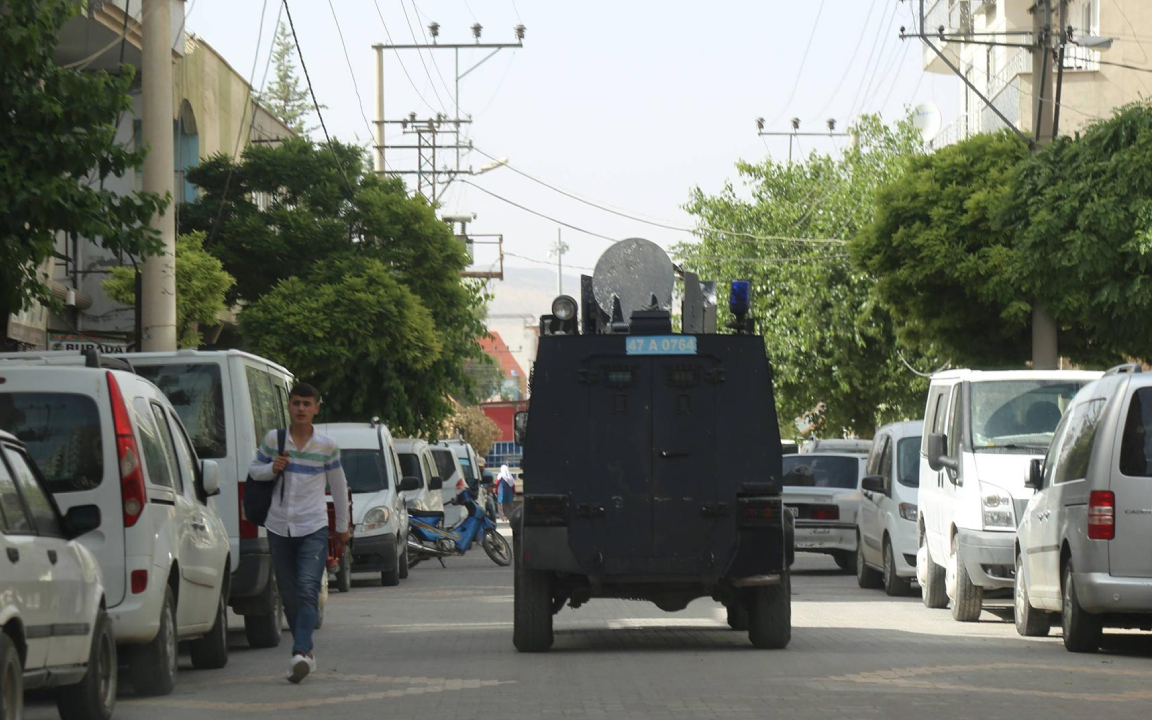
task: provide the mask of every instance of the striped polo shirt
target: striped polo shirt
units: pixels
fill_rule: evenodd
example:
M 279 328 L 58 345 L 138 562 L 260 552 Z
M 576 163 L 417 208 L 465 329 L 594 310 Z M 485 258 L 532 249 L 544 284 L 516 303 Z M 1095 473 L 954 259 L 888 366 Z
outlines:
M 314 428 L 312 436 L 303 448 L 296 448 L 290 431 L 286 433 L 285 450 L 289 456 L 289 462 L 283 476 L 282 487 L 275 487 L 265 526 L 268 531 L 284 537 L 300 537 L 328 527 L 326 488 L 330 488 L 334 498 L 347 498 L 348 494 L 346 479 L 341 463 L 339 447 L 334 439 Z M 278 439 L 276 430 L 272 430 L 262 439 L 248 474 L 254 481 L 271 482 L 276 479 L 272 469 L 273 458 L 277 456 Z M 335 503 L 336 532 L 346 532 L 349 526 L 349 510 L 347 501 Z

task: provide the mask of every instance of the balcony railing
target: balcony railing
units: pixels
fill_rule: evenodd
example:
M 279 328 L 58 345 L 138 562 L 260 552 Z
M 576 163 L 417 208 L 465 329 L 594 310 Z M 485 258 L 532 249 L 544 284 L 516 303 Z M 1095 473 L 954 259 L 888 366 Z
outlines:
M 969 117 L 965 114 L 961 114 L 952 122 L 940 130 L 934 139 L 927 143 L 929 149 L 939 149 L 959 142 L 970 136 L 973 132 L 970 127 Z
M 932 35 L 938 33 L 942 25 L 946 34 L 963 34 L 972 33 L 973 25 L 970 0 L 936 0 L 927 10 L 925 16 L 925 33 Z
M 1070 44 L 1065 48 L 1064 65 L 1065 71 L 1098 71 L 1100 68 L 1100 55 L 1099 51 Z

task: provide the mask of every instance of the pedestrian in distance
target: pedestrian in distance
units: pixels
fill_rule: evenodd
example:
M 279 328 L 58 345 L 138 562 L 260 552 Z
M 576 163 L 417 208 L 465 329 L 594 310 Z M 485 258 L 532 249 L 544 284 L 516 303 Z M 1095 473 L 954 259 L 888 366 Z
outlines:
M 346 478 L 341 465 L 340 451 L 334 439 L 316 430 L 312 424 L 320 409 L 320 393 L 310 384 L 299 383 L 290 391 L 289 404 L 291 424 L 287 431 L 271 430 L 262 440 L 250 469 L 250 479 L 261 482 L 276 482 L 265 522 L 272 556 L 275 576 L 293 638 L 292 658 L 286 677 L 291 683 L 299 683 L 316 668 L 312 638 L 318 615 L 318 601 L 328 553 L 329 531 L 325 486 L 330 487 L 334 498 L 345 498 L 348 494 Z M 349 540 L 349 512 L 347 502 L 335 502 L 335 539 L 338 552 Z
M 507 521 L 512 510 L 514 502 L 515 489 L 514 478 L 511 473 L 509 468 L 506 464 L 501 466 L 500 473 L 498 477 L 498 501 L 500 505 L 500 509 L 501 519 Z

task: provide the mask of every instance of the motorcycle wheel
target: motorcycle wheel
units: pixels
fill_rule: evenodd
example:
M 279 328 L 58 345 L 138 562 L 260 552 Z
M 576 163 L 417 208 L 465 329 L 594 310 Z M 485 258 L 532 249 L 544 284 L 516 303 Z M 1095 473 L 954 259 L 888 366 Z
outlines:
M 493 529 L 486 529 L 482 541 L 482 546 L 488 556 L 499 566 L 509 566 L 512 562 L 512 552 L 507 540 L 499 533 Z

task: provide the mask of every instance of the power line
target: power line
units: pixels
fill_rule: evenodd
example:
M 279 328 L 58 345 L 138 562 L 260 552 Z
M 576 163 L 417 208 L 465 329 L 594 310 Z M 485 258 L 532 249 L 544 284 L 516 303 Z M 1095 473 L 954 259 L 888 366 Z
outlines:
M 796 79 L 787 100 L 783 104 L 781 111 L 769 124 L 775 124 L 787 111 L 788 107 L 794 98 L 800 82 L 806 61 L 811 49 L 818 27 L 819 23 L 826 0 L 821 0 L 804 53 L 801 60 L 797 73 Z
M 864 30 L 868 25 L 877 3 L 870 3 L 868 13 L 861 27 L 861 32 L 859 33 L 857 43 L 850 56 L 849 64 L 834 90 L 825 105 L 815 116 L 818 118 L 823 115 L 833 102 L 843 86 L 854 67 L 852 61 L 857 56 L 865 35 Z
M 434 112 L 437 110 L 424 96 L 420 91 L 404 63 L 399 51 L 393 49 L 401 68 L 405 75 L 411 87 L 424 105 Z M 393 40 L 389 29 L 380 8 L 378 0 L 373 0 L 375 6 L 380 20 L 390 44 L 395 44 Z
M 429 56 L 443 87 L 450 98 L 453 96 L 453 92 L 446 81 L 439 67 L 435 54 L 429 51 Z M 418 22 L 422 14 L 426 21 L 430 19 L 426 14 L 422 13 L 417 5 L 415 0 L 412 0 L 412 5 L 417 15 Z M 425 44 L 430 44 L 427 34 L 423 24 L 421 24 L 421 33 L 424 38 Z
M 435 82 L 428 68 L 421 51 L 417 48 L 417 55 L 422 65 L 427 76 L 433 92 L 442 109 L 446 114 L 449 112 L 447 106 L 439 95 Z M 418 43 L 419 41 L 415 34 L 407 9 L 405 2 L 401 0 L 400 5 L 414 42 Z M 433 62 L 435 63 L 434 57 Z
M 886 21 L 883 13 L 880 22 L 877 28 L 877 33 L 872 45 L 871 49 L 858 85 L 857 92 L 849 106 L 850 116 L 854 114 L 859 101 L 864 84 L 864 80 L 868 73 L 873 59 L 876 55 L 876 51 L 881 45 L 884 30 L 891 22 L 894 17 L 897 7 L 893 5 L 893 13 Z
M 355 76 L 339 21 L 332 0 L 327 0 L 336 26 L 348 69 L 351 77 L 354 89 L 358 102 L 358 107 L 368 133 L 368 139 L 374 142 L 375 133 L 372 130 L 371 124 L 368 120 L 364 108 L 362 98 L 359 91 Z
M 584 234 L 606 240 L 613 243 L 618 242 L 617 239 L 579 227 L 552 217 L 538 211 L 534 210 L 514 201 L 503 197 L 466 179 L 460 178 L 459 182 L 471 186 L 492 197 L 529 213 Z
M 551 261 L 528 257 L 505 251 L 503 255 L 539 264 L 545 265 L 555 268 L 555 262 Z M 594 271 L 594 268 L 569 264 L 563 266 L 567 269 L 576 269 L 581 270 Z

